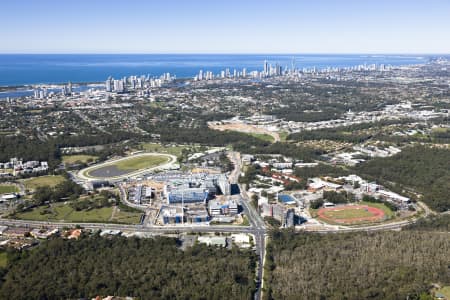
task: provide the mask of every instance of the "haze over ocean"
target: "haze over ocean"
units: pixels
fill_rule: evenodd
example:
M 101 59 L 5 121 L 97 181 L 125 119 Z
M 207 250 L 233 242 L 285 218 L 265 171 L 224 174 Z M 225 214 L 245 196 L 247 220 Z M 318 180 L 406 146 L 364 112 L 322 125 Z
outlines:
M 267 59 L 273 66 L 277 63 L 284 67 L 291 67 L 293 59 L 297 68 L 349 67 L 362 64 L 406 65 L 424 63 L 428 61 L 429 57 L 425 55 L 378 55 L 356 54 L 342 55 L 322 54 L 318 55 L 312 54 L 301 55 L 291 54 L 256 54 L 252 55 L 246 54 L 114 54 L 0 54 L 0 86 L 11 86 L 46 83 L 87 82 L 97 82 L 106 80 L 109 75 L 115 78 L 133 75 L 142 75 L 159 76 L 166 72 L 176 75 L 177 78 L 192 77 L 201 69 L 218 73 L 226 68 L 239 69 L 245 68 L 249 71 L 262 69 L 263 61 Z

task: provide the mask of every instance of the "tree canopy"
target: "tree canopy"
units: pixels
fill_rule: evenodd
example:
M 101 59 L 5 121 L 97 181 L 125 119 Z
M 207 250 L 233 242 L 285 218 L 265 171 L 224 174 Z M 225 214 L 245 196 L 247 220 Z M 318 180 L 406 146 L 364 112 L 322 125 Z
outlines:
M 196 245 L 183 251 L 178 248 L 177 240 L 173 238 L 159 237 L 149 239 L 125 238 L 121 237 L 105 238 L 95 235 L 76 241 L 57 238 L 43 243 L 31 251 L 16 252 L 9 255 L 8 264 L 0 289 L 0 299 L 63 299 L 92 298 L 98 295 L 132 296 L 141 299 L 251 299 L 255 288 L 254 278 L 255 262 L 254 253 L 249 250 L 241 251 L 235 248 L 231 250 Z
M 427 295 L 432 283 L 447 284 L 450 280 L 450 262 L 449 258 L 450 240 L 447 233 L 439 233 L 412 231 L 392 232 L 333 234 L 297 234 L 291 231 L 276 231 L 271 234 L 272 241 L 269 245 L 267 253 L 266 276 L 266 299 L 346 299 L 351 300 L 374 299 L 420 299 L 422 295 Z

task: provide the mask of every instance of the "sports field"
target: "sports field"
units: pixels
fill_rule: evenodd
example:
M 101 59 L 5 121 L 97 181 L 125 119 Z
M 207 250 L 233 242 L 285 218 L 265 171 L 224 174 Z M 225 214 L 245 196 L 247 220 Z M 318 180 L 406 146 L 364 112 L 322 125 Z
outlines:
M 128 171 L 133 170 L 144 169 L 153 167 L 169 161 L 167 156 L 161 155 L 157 155 L 153 156 L 145 156 L 135 157 L 125 160 L 123 160 L 113 164 L 115 166 L 120 170 L 124 170 Z
M 145 153 L 123 158 L 117 160 L 104 163 L 84 169 L 80 173 L 83 177 L 92 178 L 101 178 L 108 179 L 117 178 L 130 175 L 133 173 L 157 167 L 161 165 L 176 161 L 176 157 L 167 154 L 149 153 Z
M 323 216 L 327 218 L 336 219 L 348 219 L 361 218 L 365 218 L 373 216 L 373 214 L 369 211 L 365 209 L 344 209 L 342 210 L 328 210 L 323 212 Z
M 344 206 L 340 206 L 328 208 L 323 208 L 319 209 L 317 213 L 319 218 L 320 219 L 326 222 L 346 225 L 350 225 L 375 222 L 385 220 L 386 216 L 383 210 L 379 208 L 366 205 L 346 205 Z

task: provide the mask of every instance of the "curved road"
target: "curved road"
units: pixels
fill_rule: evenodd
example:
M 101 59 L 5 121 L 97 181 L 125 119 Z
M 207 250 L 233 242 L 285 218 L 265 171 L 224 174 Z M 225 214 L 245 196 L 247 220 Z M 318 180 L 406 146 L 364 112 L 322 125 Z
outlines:
M 159 226 L 131 225 L 104 223 L 73 223 L 33 221 L 6 219 L 0 218 L 0 225 L 13 226 L 36 227 L 49 227 L 60 228 L 78 225 L 91 230 L 100 230 L 107 229 L 112 230 L 144 232 L 159 234 L 168 233 L 179 233 L 186 232 L 190 233 L 203 232 L 244 233 L 254 235 L 256 251 L 258 255 L 257 284 L 257 290 L 255 294 L 255 299 L 261 299 L 262 295 L 263 279 L 263 273 L 265 258 L 265 252 L 267 232 L 264 221 L 250 203 L 250 200 L 245 190 L 241 189 L 241 204 L 250 222 L 250 226 L 232 226 L 226 225 L 222 226 L 194 225 L 187 224 L 183 226 Z M 394 230 L 399 229 L 407 225 L 414 223 L 418 219 L 412 219 L 399 222 L 361 227 L 314 230 L 314 232 L 323 233 L 353 232 L 358 231 L 371 231 Z M 229 180 L 231 184 L 236 184 L 241 171 L 241 164 L 239 152 L 229 152 L 228 156 L 235 166 L 234 170 L 230 173 Z M 424 204 L 420 202 L 419 203 L 425 213 L 425 217 L 433 212 Z M 122 197 L 126 199 L 123 189 L 121 189 Z M 128 205 L 132 204 L 126 201 Z

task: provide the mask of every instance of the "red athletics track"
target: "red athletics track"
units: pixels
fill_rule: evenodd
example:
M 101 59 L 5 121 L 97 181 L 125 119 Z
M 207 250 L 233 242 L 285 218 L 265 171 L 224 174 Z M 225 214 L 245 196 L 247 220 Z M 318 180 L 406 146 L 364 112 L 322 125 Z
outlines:
M 385 217 L 385 213 L 381 209 L 364 205 L 345 205 L 347 206 L 342 206 L 327 208 L 321 208 L 318 212 L 318 216 L 323 219 L 336 223 L 350 224 L 355 223 L 380 221 Z M 372 214 L 372 216 L 355 218 L 339 219 L 332 218 L 325 216 L 325 212 L 330 211 L 339 211 L 346 210 L 349 209 L 363 209 L 367 211 Z

